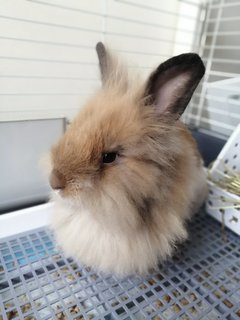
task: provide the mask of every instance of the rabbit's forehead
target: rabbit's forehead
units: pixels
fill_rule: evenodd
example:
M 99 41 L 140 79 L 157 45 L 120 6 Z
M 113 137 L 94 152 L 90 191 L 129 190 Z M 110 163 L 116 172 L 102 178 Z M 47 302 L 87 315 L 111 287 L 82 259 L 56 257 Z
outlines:
M 131 103 L 127 105 L 121 103 L 121 101 L 111 103 L 98 105 L 86 111 L 78 117 L 72 129 L 78 131 L 79 144 L 83 145 L 87 143 L 95 149 L 96 145 L 100 146 L 103 148 L 114 148 L 119 145 L 126 144 L 138 138 L 141 133 L 143 125 L 141 119 L 138 107 Z
M 107 99 L 102 99 L 92 100 L 79 114 L 74 120 L 57 146 L 54 158 L 62 167 L 62 164 L 72 162 L 76 167 L 90 164 L 90 163 L 98 165 L 102 153 L 114 151 L 119 152 L 131 150 L 141 141 L 141 136 L 143 133 L 144 124 L 141 118 L 141 113 L 138 105 L 134 104 L 130 99 L 114 99 L 110 97 Z

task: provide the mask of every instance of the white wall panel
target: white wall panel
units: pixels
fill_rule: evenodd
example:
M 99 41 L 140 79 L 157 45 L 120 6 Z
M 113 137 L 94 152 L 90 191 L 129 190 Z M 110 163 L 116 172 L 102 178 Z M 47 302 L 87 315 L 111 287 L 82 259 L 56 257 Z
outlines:
M 98 41 L 104 41 L 125 58 L 129 65 L 130 69 L 140 71 L 143 77 L 147 76 L 159 63 L 173 55 L 177 46 L 183 51 L 188 51 L 192 44 L 193 33 L 192 26 L 197 21 L 193 13 L 182 12 L 183 1 L 175 0 L 162 1 L 154 0 L 145 1 L 139 0 L 2 0 L 0 7 L 0 121 L 48 118 L 61 116 L 72 118 L 92 93 L 100 87 L 98 63 L 95 51 L 95 46 Z M 180 15 L 183 22 L 179 23 Z

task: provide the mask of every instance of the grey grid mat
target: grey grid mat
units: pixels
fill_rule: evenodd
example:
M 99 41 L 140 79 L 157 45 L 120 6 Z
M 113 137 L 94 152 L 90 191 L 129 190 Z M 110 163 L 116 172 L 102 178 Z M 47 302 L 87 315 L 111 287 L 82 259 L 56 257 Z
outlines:
M 210 319 L 225 319 L 229 320 L 240 319 L 240 238 L 227 230 L 227 242 L 222 241 L 220 224 L 203 213 L 196 216 L 190 226 L 190 240 L 183 245 L 173 259 L 160 268 L 159 272 L 151 274 L 144 278 L 137 276 L 128 277 L 120 280 L 113 276 L 105 276 L 97 273 L 88 268 L 84 268 L 72 259 L 66 259 L 58 249 L 54 247 L 54 240 L 50 232 L 46 229 L 40 229 L 5 239 L 0 243 L 0 320 L 11 319 L 103 319 L 107 320 L 116 319 L 151 319 L 155 320 L 170 319 Z

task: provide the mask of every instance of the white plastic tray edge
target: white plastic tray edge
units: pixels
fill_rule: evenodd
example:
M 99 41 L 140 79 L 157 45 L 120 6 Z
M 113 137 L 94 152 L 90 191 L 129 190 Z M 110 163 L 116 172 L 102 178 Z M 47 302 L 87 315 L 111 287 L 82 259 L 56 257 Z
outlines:
M 0 216 L 0 239 L 37 228 L 39 228 L 48 225 L 50 222 L 51 212 L 53 207 L 53 203 L 41 204 L 43 205 L 34 206 L 29 208 L 11 212 Z

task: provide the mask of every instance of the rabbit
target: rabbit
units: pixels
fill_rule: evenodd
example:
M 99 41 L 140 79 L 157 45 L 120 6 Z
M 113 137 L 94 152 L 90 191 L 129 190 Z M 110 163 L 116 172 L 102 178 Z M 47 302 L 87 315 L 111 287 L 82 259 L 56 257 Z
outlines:
M 194 139 L 180 119 L 193 93 L 204 74 L 205 68 L 200 57 L 194 53 L 183 54 L 173 57 L 159 65 L 146 81 L 141 82 L 138 76 L 131 76 L 126 67 L 101 41 L 96 47 L 99 62 L 102 86 L 89 100 L 69 126 L 65 133 L 51 150 L 52 171 L 49 179 L 53 192 L 54 207 L 51 225 L 55 233 L 56 240 L 67 256 L 73 257 L 85 265 L 102 272 L 124 276 L 132 274 L 146 274 L 152 270 L 156 270 L 161 263 L 172 255 L 176 246 L 187 238 L 186 222 L 204 201 L 206 194 L 206 178 L 202 160 Z

